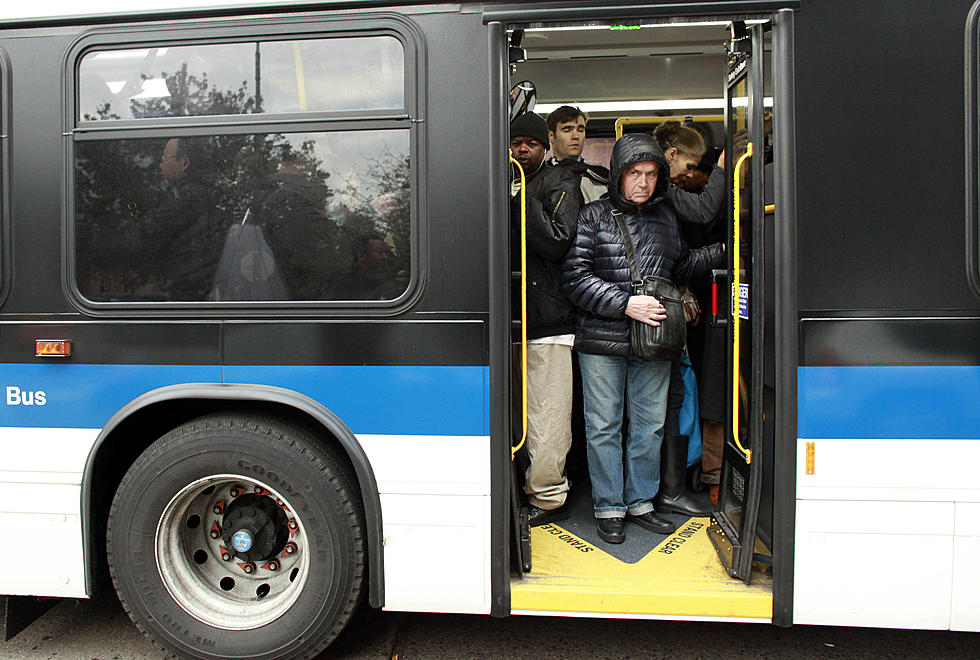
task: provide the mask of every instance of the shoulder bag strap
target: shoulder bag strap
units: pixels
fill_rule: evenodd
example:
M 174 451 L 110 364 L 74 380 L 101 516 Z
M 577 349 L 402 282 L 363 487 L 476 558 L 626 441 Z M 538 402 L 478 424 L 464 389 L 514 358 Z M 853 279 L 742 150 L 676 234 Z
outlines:
M 635 247 L 632 240 L 627 226 L 621 211 L 613 207 L 612 214 L 617 224 L 624 241 L 625 248 L 630 265 L 631 277 L 633 282 L 637 283 L 641 281 Z

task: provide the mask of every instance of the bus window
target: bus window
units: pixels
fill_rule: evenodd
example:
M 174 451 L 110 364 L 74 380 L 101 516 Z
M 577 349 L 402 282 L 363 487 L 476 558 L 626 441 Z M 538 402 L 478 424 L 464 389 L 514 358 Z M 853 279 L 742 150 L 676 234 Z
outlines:
M 409 132 L 398 130 L 223 135 L 196 137 L 125 138 L 79 142 L 74 149 L 76 285 L 83 297 L 95 302 L 184 302 L 239 300 L 393 300 L 407 289 L 411 267 Z
M 79 68 L 78 120 L 101 121 L 166 117 L 304 112 L 370 111 L 400 109 L 404 106 L 404 55 L 401 42 L 393 36 L 375 36 L 162 47 L 94 51 L 83 55 Z
M 374 30 L 370 33 L 289 40 L 272 36 L 188 45 L 126 41 L 126 48 L 115 48 L 96 37 L 77 46 L 72 135 L 73 207 L 70 226 L 73 284 L 81 300 L 96 303 L 199 303 L 255 301 L 393 301 L 404 297 L 413 278 L 413 132 L 420 129 L 405 120 L 418 102 L 406 81 L 415 58 L 396 34 Z M 287 132 L 283 126 L 298 119 L 305 123 Z

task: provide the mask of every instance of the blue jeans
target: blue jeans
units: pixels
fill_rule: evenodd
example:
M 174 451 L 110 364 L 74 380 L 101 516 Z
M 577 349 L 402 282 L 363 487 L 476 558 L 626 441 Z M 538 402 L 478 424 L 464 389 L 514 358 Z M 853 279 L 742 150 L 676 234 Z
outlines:
M 663 436 L 671 368 L 670 361 L 650 361 L 616 356 L 579 353 L 579 361 L 582 377 L 588 460 L 595 516 L 599 518 L 622 517 L 626 514 L 639 515 L 653 510 L 652 501 L 659 489 L 660 473 L 660 453 Z M 622 431 L 625 410 L 629 421 L 625 442 Z

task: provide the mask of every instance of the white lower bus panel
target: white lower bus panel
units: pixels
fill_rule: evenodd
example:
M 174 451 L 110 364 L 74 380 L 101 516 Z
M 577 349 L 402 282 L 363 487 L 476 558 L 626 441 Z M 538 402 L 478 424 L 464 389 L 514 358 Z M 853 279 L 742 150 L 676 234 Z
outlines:
M 980 489 L 974 475 L 980 456 L 980 440 L 800 439 L 798 448 L 797 497 L 794 587 L 794 623 L 810 624 L 980 631 L 980 501 Z M 807 471 L 808 441 L 812 463 Z
M 85 597 L 85 576 L 80 509 L 81 480 L 87 455 L 98 434 L 98 429 L 34 428 L 4 427 L 0 431 L 0 536 L 0 594 L 63 597 Z
M 953 552 L 952 610 L 950 626 L 951 630 L 980 632 L 980 503 L 957 503 L 955 510 L 955 530 Z
M 425 612 L 489 613 L 491 601 L 490 580 L 490 440 L 488 436 L 423 436 L 363 435 L 357 436 L 369 459 L 377 481 L 382 508 L 384 554 L 385 610 Z

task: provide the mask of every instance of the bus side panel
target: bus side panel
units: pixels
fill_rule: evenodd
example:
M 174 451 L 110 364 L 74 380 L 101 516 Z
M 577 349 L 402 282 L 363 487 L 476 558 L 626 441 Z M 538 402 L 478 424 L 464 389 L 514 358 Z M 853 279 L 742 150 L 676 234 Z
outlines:
M 980 555 L 980 503 L 958 502 L 955 506 L 955 513 L 953 569 L 954 573 L 951 630 L 980 632 L 980 564 L 977 560 Z
M 286 322 L 236 321 L 223 325 L 222 344 L 225 381 L 276 385 L 304 393 L 333 411 L 359 439 L 375 473 L 381 500 L 384 550 L 385 608 L 390 610 L 489 613 L 491 606 L 491 552 L 496 540 L 491 533 L 490 382 L 487 352 L 488 288 L 487 150 L 486 31 L 480 14 L 434 8 L 410 15 L 424 37 L 425 96 L 423 100 L 425 140 L 420 147 L 419 227 L 424 248 L 419 267 L 424 283 L 415 304 L 397 317 L 368 320 L 298 320 Z
M 488 415 L 489 369 L 481 366 L 268 366 L 229 366 L 224 369 L 225 382 L 273 385 L 300 392 L 320 402 L 338 416 L 356 435 L 370 461 L 381 497 L 384 547 L 385 608 L 395 610 L 474 613 L 490 612 L 490 445 Z
M 825 0 L 807 3 L 795 22 L 800 343 L 794 623 L 977 630 L 978 572 L 964 558 L 978 537 L 968 517 L 980 498 L 974 469 L 980 454 L 980 311 L 966 276 L 964 235 L 963 33 L 972 0 L 950 0 L 945 3 Z M 925 46 L 914 50 L 902 45 L 912 41 Z
M 977 543 L 980 518 L 970 519 L 980 508 L 980 489 L 974 471 L 980 459 L 980 366 L 824 366 L 799 369 L 799 444 L 798 448 L 795 619 L 796 623 L 977 630 L 976 600 L 980 582 L 969 552 Z
M 0 455 L 4 456 L 0 474 L 0 574 L 0 593 L 11 595 L 29 595 L 85 597 L 84 563 L 80 509 L 80 489 L 85 460 L 98 434 L 98 429 L 44 428 L 20 428 L 3 425 L 0 429 Z
M 195 366 L 112 365 L 58 363 L 0 365 L 3 400 L 0 410 L 0 455 L 4 456 L 0 474 L 0 537 L 6 541 L 0 545 L 0 593 L 14 595 L 63 596 L 86 597 L 81 517 L 81 484 L 86 461 L 103 425 L 125 404 L 152 389 L 181 382 L 217 382 L 220 378 L 219 367 Z

